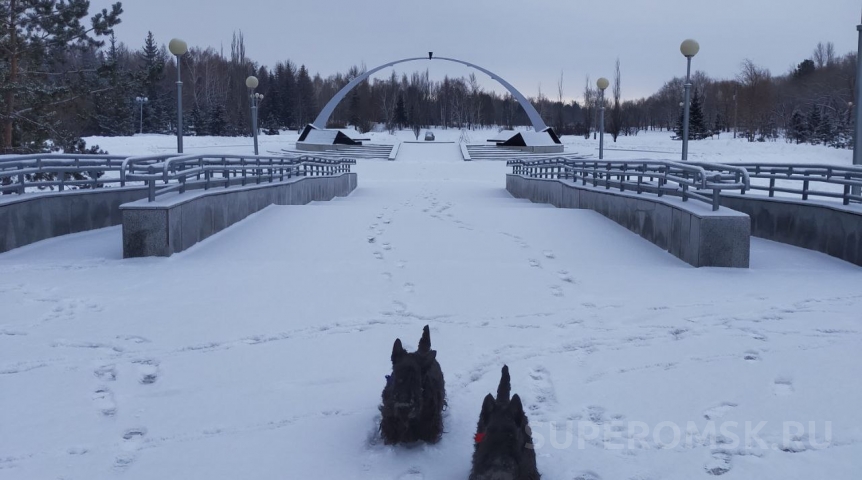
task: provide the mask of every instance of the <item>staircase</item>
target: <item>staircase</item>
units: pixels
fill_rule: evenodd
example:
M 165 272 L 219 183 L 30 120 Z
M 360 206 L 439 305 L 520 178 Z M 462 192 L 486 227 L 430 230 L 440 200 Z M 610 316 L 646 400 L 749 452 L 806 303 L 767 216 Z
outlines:
M 491 144 L 467 144 L 466 148 L 471 160 L 483 160 L 506 161 L 514 159 L 532 159 L 555 158 L 561 157 L 570 158 L 582 158 L 584 157 L 571 153 L 535 153 L 527 152 L 511 148 L 501 147 Z

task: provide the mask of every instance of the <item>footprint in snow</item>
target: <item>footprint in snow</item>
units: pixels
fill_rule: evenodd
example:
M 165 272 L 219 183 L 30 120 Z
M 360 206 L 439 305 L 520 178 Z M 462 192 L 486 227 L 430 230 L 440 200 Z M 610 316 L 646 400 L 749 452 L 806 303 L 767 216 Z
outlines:
M 710 420 L 715 420 L 724 417 L 727 413 L 739 405 L 729 402 L 722 402 L 720 405 L 710 408 L 704 411 L 703 415 L 705 419 Z
M 160 373 L 159 362 L 153 359 L 145 359 L 143 360 L 136 360 L 132 362 L 138 365 L 137 367 L 139 378 L 139 383 L 146 385 L 152 384 L 156 382 Z
M 383 255 L 382 252 L 376 251 L 373 254 L 376 259 L 381 260 L 383 259 Z
M 558 277 L 563 281 L 569 283 L 574 283 L 574 279 L 573 279 L 568 271 L 564 270 L 561 270 L 557 272 Z
M 398 476 L 396 480 L 424 480 L 424 474 L 422 474 L 419 468 L 413 467 L 408 471 Z
M 384 242 L 382 245 L 382 247 L 383 249 L 388 251 L 392 248 L 390 243 Z
M 530 266 L 533 267 L 537 268 L 541 268 L 541 265 L 539 261 L 534 259 L 530 259 L 529 262 Z
M 727 453 L 719 452 L 712 454 L 712 459 L 705 464 L 704 468 L 707 474 L 717 476 L 723 475 L 731 470 L 731 455 Z
M 794 391 L 793 384 L 791 379 L 786 377 L 779 377 L 775 379 L 773 386 L 773 391 L 776 396 L 787 396 L 791 395 Z
M 94 393 L 92 397 L 94 404 L 99 412 L 104 416 L 108 417 L 112 417 L 116 414 L 117 408 L 113 394 L 107 387 L 99 387 Z
M 551 251 L 550 250 L 546 250 L 542 252 L 544 256 L 549 259 L 553 259 L 555 258 L 555 254 Z

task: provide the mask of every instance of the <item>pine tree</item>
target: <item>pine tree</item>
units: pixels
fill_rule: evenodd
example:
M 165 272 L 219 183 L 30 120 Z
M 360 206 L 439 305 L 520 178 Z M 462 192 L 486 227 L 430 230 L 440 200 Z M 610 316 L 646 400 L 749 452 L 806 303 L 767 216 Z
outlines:
M 407 115 L 405 109 L 404 101 L 403 97 L 400 93 L 396 104 L 395 117 L 395 122 L 399 128 L 397 129 L 402 129 L 407 123 Z
M 297 78 L 298 104 L 298 113 L 296 117 L 300 125 L 303 126 L 313 121 L 317 110 L 314 88 L 310 77 L 308 71 L 304 65 L 301 65 Z
M 89 127 L 86 133 L 108 136 L 118 136 L 133 135 L 137 128 L 136 104 L 129 94 L 135 87 L 132 75 L 121 62 L 120 51 L 115 38 L 112 33 L 109 47 L 97 72 L 97 76 L 94 80 L 93 89 L 102 92 L 94 97 L 93 107 L 89 115 Z
M 70 80 L 65 74 L 76 67 L 63 62 L 70 52 L 96 48 L 104 44 L 97 38 L 113 33 L 112 28 L 120 22 L 121 4 L 117 3 L 91 17 L 89 28 L 81 22 L 89 15 L 89 0 L 69 0 L 62 2 L 43 0 L 6 0 L 0 4 L 0 47 L 0 83 L 3 96 L 2 135 L 0 147 L 10 151 L 26 144 L 36 149 L 42 149 L 46 140 L 61 133 L 55 127 L 58 105 L 64 105 L 71 99 L 90 95 L 89 83 Z M 53 138 L 57 144 L 67 142 L 68 138 Z
M 825 146 L 829 146 L 832 145 L 836 138 L 836 131 L 832 117 L 827 110 L 826 115 L 823 115 L 816 133 L 817 138 L 819 143 L 821 143 Z
M 818 133 L 821 127 L 820 126 L 822 121 L 820 112 L 818 106 L 813 106 L 808 116 L 806 135 L 809 142 L 816 145 L 819 141 Z
M 706 125 L 701 105 L 699 92 L 695 90 L 693 98 L 690 107 L 689 131 L 690 139 L 697 140 L 704 139 L 710 135 Z
M 229 124 L 226 110 L 223 104 L 217 102 L 211 110 L 210 113 L 208 125 L 209 134 L 215 136 L 223 136 L 227 134 L 229 130 Z
M 208 134 L 208 123 L 205 118 L 206 118 L 205 114 L 201 110 L 197 104 L 195 104 L 191 112 L 190 117 L 191 127 L 194 132 L 194 136 L 204 136 Z
M 161 88 L 161 83 L 165 77 L 165 56 L 156 43 L 152 32 L 148 32 L 141 54 L 142 59 L 141 72 L 143 93 L 148 99 L 148 103 L 144 105 L 144 111 L 143 128 L 144 132 L 161 133 L 167 131 L 167 126 L 169 122 L 166 102 L 169 100 Z
M 797 144 L 808 142 L 808 127 L 802 115 L 799 111 L 795 111 L 791 118 L 789 133 L 790 138 Z

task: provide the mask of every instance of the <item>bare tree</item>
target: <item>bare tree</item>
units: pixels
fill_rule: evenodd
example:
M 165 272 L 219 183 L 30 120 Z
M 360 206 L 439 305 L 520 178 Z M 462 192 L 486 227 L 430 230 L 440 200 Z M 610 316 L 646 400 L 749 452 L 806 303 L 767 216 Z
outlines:
M 812 59 L 817 67 L 818 68 L 825 68 L 827 61 L 827 49 L 825 45 L 820 41 L 815 48 L 812 55 Z
M 583 95 L 584 99 L 584 114 L 585 138 L 589 138 L 592 126 L 592 122 L 596 92 L 591 83 L 589 74 L 588 76 L 587 74 L 585 82 L 585 87 Z
M 563 85 L 564 79 L 564 75 L 562 69 L 560 75 L 557 85 L 558 99 L 556 121 L 557 133 L 562 134 L 564 127 L 564 121 L 563 117 L 564 109 L 564 100 L 563 102 L 564 90 Z
M 615 66 L 615 75 L 612 90 L 614 103 L 611 116 L 610 133 L 615 143 L 622 128 L 622 110 L 620 101 L 621 97 L 621 85 L 620 62 L 618 57 Z

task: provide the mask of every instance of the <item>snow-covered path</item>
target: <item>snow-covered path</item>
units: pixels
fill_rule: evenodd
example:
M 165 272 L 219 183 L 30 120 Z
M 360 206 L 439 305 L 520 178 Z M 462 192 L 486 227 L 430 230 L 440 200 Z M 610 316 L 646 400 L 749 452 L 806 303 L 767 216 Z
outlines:
M 403 144 L 398 162 L 364 161 L 357 166 L 360 187 L 348 198 L 305 206 L 271 207 L 173 258 L 121 260 L 119 228 L 62 237 L 0 255 L 0 479 L 186 478 L 454 479 L 468 477 L 474 427 L 485 394 L 495 390 L 503 363 L 511 368 L 513 392 L 522 396 L 536 437 L 545 438 L 538 452 L 539 469 L 547 479 L 693 479 L 721 472 L 726 479 L 815 478 L 856 479 L 862 469 L 862 348 L 860 268 L 820 254 L 753 238 L 751 270 L 695 269 L 591 211 L 563 210 L 511 198 L 504 190 L 504 164 L 453 161 L 457 144 Z M 426 322 L 447 381 L 446 433 L 439 445 L 391 448 L 375 442 L 377 410 L 393 340 L 399 336 L 412 351 Z M 745 422 L 766 422 L 758 436 L 771 445 L 782 441 L 783 422 L 801 422 L 806 430 L 785 451 L 728 444 L 729 436 L 699 435 L 662 449 L 673 427 L 652 435 L 661 421 L 680 426 L 684 437 L 689 421 L 703 434 L 709 422 L 740 422 L 731 432 L 743 437 Z M 565 447 L 567 421 L 574 432 L 588 426 L 582 449 L 577 439 Z M 650 429 L 646 438 L 637 438 L 641 423 Z M 560 431 L 551 443 L 552 421 Z

